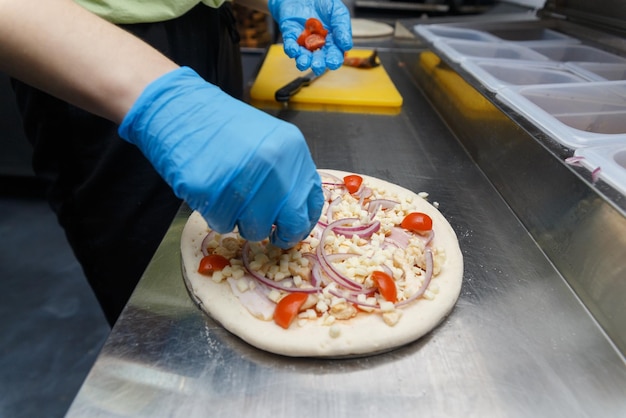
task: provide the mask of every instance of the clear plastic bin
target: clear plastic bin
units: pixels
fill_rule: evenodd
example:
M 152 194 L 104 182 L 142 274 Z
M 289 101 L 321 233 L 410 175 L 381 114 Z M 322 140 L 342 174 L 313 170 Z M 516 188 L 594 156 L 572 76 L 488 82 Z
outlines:
M 626 80 L 626 63 L 607 63 L 585 62 L 578 62 L 576 63 L 568 63 L 567 65 L 571 67 L 575 71 L 593 80 L 601 81 L 605 80 L 616 81 Z
M 513 108 L 553 136 L 555 140 L 571 148 L 620 142 L 626 144 L 626 82 L 592 82 L 586 83 L 532 86 L 504 88 L 495 95 L 498 99 Z
M 497 28 L 480 26 L 480 24 L 472 25 L 471 23 L 461 24 L 456 23 L 454 24 L 421 24 L 414 26 L 413 30 L 427 40 L 433 42 L 440 39 L 455 40 L 465 40 L 489 42 L 504 42 L 527 43 L 531 44 L 539 42 L 560 43 L 581 43 L 578 39 L 572 37 L 547 28 L 523 26 L 508 24 L 506 28 L 502 27 Z
M 482 41 L 489 42 L 487 41 L 495 42 L 499 39 L 483 31 L 471 29 L 461 28 L 453 26 L 441 25 L 415 25 L 415 31 L 426 39 L 432 42 L 440 39 Z
M 593 47 L 582 45 L 557 45 L 553 44 L 549 45 L 546 44 L 542 45 L 531 45 L 528 47 L 552 60 L 560 62 L 605 63 L 626 63 L 626 59 L 619 56 Z
M 439 40 L 434 43 L 435 48 L 446 55 L 450 59 L 456 62 L 461 62 L 467 59 L 480 58 L 489 59 L 540 61 L 548 61 L 548 58 L 526 47 L 519 45 L 510 43 L 466 41 L 445 41 Z
M 626 143 L 624 144 L 617 144 L 598 147 L 580 148 L 575 151 L 576 156 L 582 157 L 580 164 L 584 166 L 592 172 L 599 168 L 598 177 L 611 185 L 622 193 L 626 194 Z
M 578 73 L 561 64 L 543 63 L 534 65 L 532 64 L 519 65 L 519 63 L 502 62 L 494 60 L 492 61 L 486 61 L 466 60 L 461 65 L 466 71 L 472 75 L 491 91 L 497 91 L 508 86 L 520 86 L 550 84 L 573 83 L 589 82 L 591 80 Z
M 487 32 L 501 40 L 521 43 L 550 42 L 554 42 L 579 43 L 577 39 L 547 28 L 537 27 L 510 27 L 491 30 Z

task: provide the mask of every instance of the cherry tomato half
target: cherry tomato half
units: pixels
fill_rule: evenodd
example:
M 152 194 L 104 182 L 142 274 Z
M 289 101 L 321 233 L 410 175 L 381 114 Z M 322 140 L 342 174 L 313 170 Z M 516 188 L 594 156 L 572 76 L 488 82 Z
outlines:
M 297 39 L 297 43 L 310 51 L 314 51 L 321 48 L 325 45 L 325 39 L 328 33 L 328 30 L 324 28 L 322 22 L 315 18 L 309 18 L 305 23 L 305 27 L 304 29 Z
M 198 270 L 200 274 L 210 275 L 215 271 L 221 271 L 225 267 L 231 265 L 228 259 L 218 254 L 209 254 L 201 259 Z
M 348 192 L 352 194 L 358 191 L 362 183 L 363 179 L 361 176 L 357 175 L 349 175 L 344 177 L 344 182 Z
M 315 18 L 309 18 L 305 23 L 305 28 L 308 32 L 318 34 L 324 37 L 328 34 L 328 30 L 324 28 L 322 22 L 319 20 Z
M 274 314 L 274 319 L 275 323 L 285 329 L 289 328 L 290 325 L 297 315 L 300 309 L 309 296 L 304 293 L 289 293 L 278 302 Z
M 318 34 L 309 34 L 311 35 L 307 36 L 304 42 L 304 47 L 310 51 L 314 51 L 321 48 L 325 45 L 325 38 L 322 36 Z
M 401 227 L 410 231 L 417 232 L 419 233 L 429 231 L 432 229 L 433 222 L 431 218 L 427 214 L 419 212 L 412 212 L 405 217 L 401 223 Z
M 306 38 L 312 34 L 306 29 L 304 30 L 303 30 L 297 39 L 297 43 L 301 46 L 305 46 Z
M 387 301 L 395 303 L 397 300 L 397 289 L 394 281 L 392 277 L 386 273 L 381 271 L 373 271 L 371 277 L 374 282 L 380 293 L 383 297 Z

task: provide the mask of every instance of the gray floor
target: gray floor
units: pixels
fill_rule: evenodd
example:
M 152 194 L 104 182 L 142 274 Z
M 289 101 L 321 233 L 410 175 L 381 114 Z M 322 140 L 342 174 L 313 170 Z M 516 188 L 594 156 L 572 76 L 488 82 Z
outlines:
M 0 295 L 0 333 L 2 340 L 0 351 L 0 417 L 60 417 L 64 415 L 90 368 L 109 331 L 108 326 L 52 212 L 31 183 L 4 179 L 0 185 L 0 235 L 2 242 L 0 253 L 0 273 L 4 290 Z M 20 189 L 13 193 L 7 189 Z
M 0 277 L 2 288 L 0 297 L 0 418 L 43 417 L 63 417 L 86 376 L 109 332 L 109 328 L 56 219 L 43 197 L 42 190 L 34 180 L 30 166 L 30 147 L 23 135 L 8 78 L 0 72 Z

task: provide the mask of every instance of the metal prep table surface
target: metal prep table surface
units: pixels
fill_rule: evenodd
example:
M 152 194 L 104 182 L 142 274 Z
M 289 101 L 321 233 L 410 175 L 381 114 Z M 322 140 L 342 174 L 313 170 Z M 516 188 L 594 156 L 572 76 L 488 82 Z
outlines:
M 382 61 L 405 100 L 401 114 L 395 116 L 287 111 L 271 112 L 299 126 L 306 136 L 318 167 L 357 172 L 385 179 L 417 192 L 427 191 L 456 230 L 464 256 L 465 272 L 461 297 L 451 315 L 433 332 L 413 344 L 385 354 L 357 359 L 329 360 L 287 358 L 261 352 L 235 338 L 202 313 L 189 299 L 180 271 L 179 237 L 190 210 L 183 206 L 69 410 L 69 417 L 120 416 L 328 417 L 413 416 L 462 417 L 574 417 L 623 416 L 626 410 L 626 368 L 622 357 L 504 201 L 441 120 L 420 91 L 398 55 L 382 51 Z

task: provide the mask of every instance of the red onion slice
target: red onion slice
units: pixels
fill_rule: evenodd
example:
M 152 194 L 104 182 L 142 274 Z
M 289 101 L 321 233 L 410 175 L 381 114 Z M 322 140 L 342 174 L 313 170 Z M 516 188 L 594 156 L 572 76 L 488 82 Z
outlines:
M 378 302 L 374 303 L 365 302 L 359 301 L 358 297 L 359 293 L 355 293 L 343 291 L 336 289 L 329 289 L 329 293 L 336 297 L 342 298 L 351 303 L 358 306 L 377 309 L 380 308 Z
M 333 221 L 334 212 L 336 208 L 340 203 L 342 199 L 340 198 L 342 197 L 338 197 L 329 203 L 326 213 L 327 223 L 326 221 L 326 226 Z
M 373 192 L 369 187 L 364 186 L 363 182 L 359 189 L 353 194 L 358 197 L 359 197 L 359 204 L 362 208 L 364 205 L 365 199 L 371 196 L 372 196 Z
M 400 307 L 408 304 L 414 301 L 423 295 L 428 287 L 430 283 L 433 276 L 434 267 L 434 263 L 432 251 L 428 247 L 425 250 L 425 260 L 426 262 L 425 277 L 420 288 L 419 288 L 417 292 L 412 295 L 407 299 L 402 301 L 395 304 L 396 307 Z
M 216 234 L 216 232 L 212 230 L 210 230 L 204 238 L 201 243 L 201 251 L 203 255 L 204 256 L 205 256 L 209 255 L 208 248 L 208 244 L 213 238 Z
M 319 287 L 307 288 L 288 287 L 281 284 L 262 275 L 250 268 L 250 255 L 249 257 L 250 250 L 250 246 L 249 241 L 246 241 L 242 249 L 242 260 L 245 268 L 248 273 L 255 279 L 261 283 L 269 287 L 291 293 L 295 293 L 297 292 L 310 294 L 312 293 L 316 293 L 320 291 Z
M 576 166 L 581 166 L 581 162 L 585 159 L 583 156 L 573 156 L 565 159 L 565 162 L 568 164 Z
M 435 235 L 434 230 L 429 230 L 431 231 L 428 231 L 424 234 L 418 234 L 419 237 L 423 239 L 424 243 L 425 247 L 426 246 L 430 245 L 433 240 Z
M 361 284 L 357 283 L 346 277 L 336 270 L 324 249 L 326 238 L 330 232 L 334 231 L 334 228 L 347 225 L 356 221 L 358 219 L 352 218 L 345 218 L 331 223 L 324 231 L 320 239 L 320 242 L 316 250 L 316 254 L 322 270 L 331 280 L 348 289 L 358 291 L 362 291 L 363 287 Z
M 362 291 L 364 290 L 363 286 L 356 282 L 346 277 L 342 274 L 336 270 L 331 261 L 328 260 L 328 255 L 322 250 L 318 246 L 318 260 L 322 273 L 326 275 L 330 279 L 336 283 L 348 289 L 355 291 Z
M 379 210 L 385 210 L 390 209 L 394 207 L 400 203 L 398 202 L 387 199 L 375 199 L 370 201 L 367 205 L 367 209 L 370 220 L 373 219 Z
M 425 276 L 421 286 L 416 292 L 407 299 L 393 305 L 397 308 L 404 306 L 414 301 L 423 296 L 431 281 L 433 274 L 434 262 L 432 253 L 430 249 L 426 249 L 425 254 L 426 267 L 425 272 Z M 358 299 L 359 294 L 363 292 L 342 291 L 338 289 L 329 289 L 329 293 L 334 296 L 343 298 L 347 301 L 356 305 L 369 308 L 380 309 L 380 305 L 379 302 L 373 303 L 363 302 Z M 369 289 L 370 293 L 374 293 L 375 289 Z
M 601 171 L 601 167 L 596 167 L 591 173 L 591 178 L 593 183 L 595 183 L 598 181 Z
M 344 183 L 343 179 L 339 178 L 339 177 L 324 171 L 318 171 L 319 174 L 321 178 L 327 177 L 325 178 L 330 179 L 334 182 L 334 183 L 340 185 L 344 185 Z M 322 181 L 322 184 L 329 184 L 329 183 Z
M 209 242 L 214 239 L 217 234 L 217 232 L 210 230 L 207 234 L 203 239 L 201 243 L 201 251 L 204 256 L 209 255 L 208 246 Z M 220 246 L 224 238 L 233 237 L 238 239 L 238 235 L 233 232 L 229 232 L 221 235 L 220 234 L 219 241 Z
M 355 235 L 361 238 L 371 238 L 372 235 L 380 230 L 381 225 L 379 221 L 375 221 L 369 224 L 350 227 L 342 227 L 340 226 L 333 228 L 333 232 L 349 237 L 351 237 Z
M 315 287 L 321 287 L 322 284 L 326 284 L 324 281 L 321 271 L 320 264 L 316 262 L 312 267 L 311 274 L 311 284 Z

